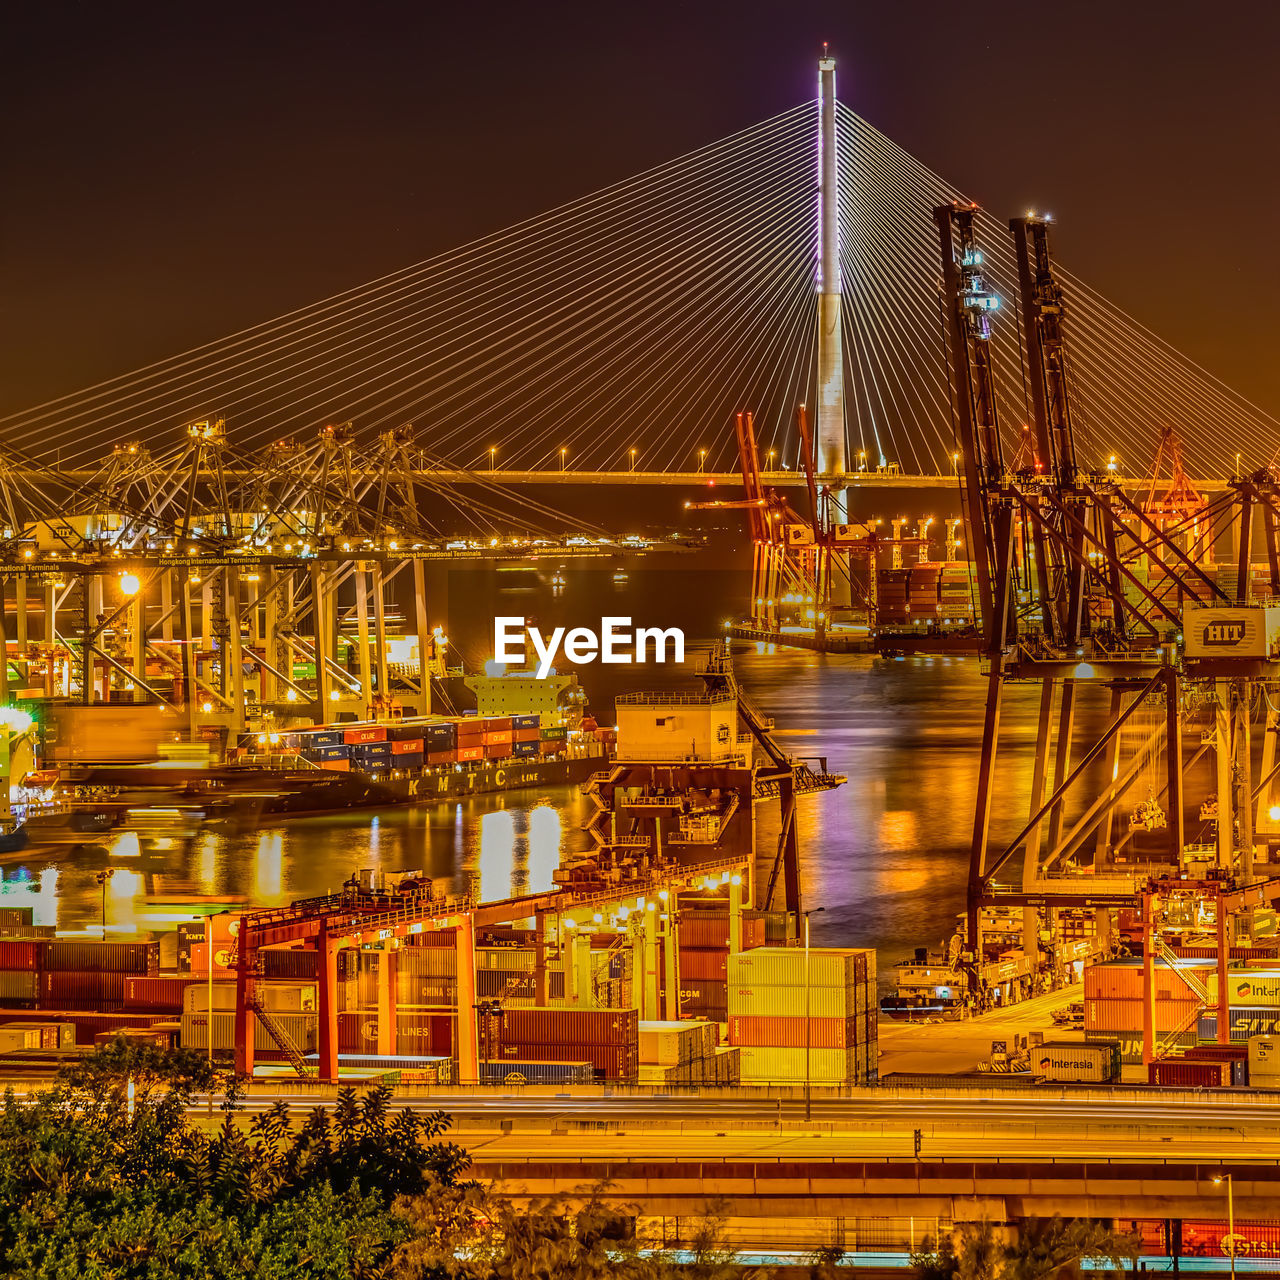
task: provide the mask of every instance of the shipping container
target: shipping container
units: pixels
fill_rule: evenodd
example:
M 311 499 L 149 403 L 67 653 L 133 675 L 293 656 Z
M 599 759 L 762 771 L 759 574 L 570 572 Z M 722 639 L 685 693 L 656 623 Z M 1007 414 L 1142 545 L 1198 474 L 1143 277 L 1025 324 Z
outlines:
M 131 974 L 142 976 L 155 976 L 159 970 L 159 942 L 111 942 L 56 939 L 45 944 L 41 964 L 45 971 L 68 971 Z
M 465 762 L 482 760 L 485 756 L 485 749 L 483 745 L 465 746 L 460 742 L 456 751 L 457 761 Z
M 483 729 L 485 733 L 511 732 L 513 728 L 513 719 L 509 716 L 489 716 L 482 719 Z
M 340 729 L 332 729 L 324 728 L 311 731 L 307 734 L 307 745 L 314 748 L 338 747 L 344 744 L 344 731 Z
M 539 728 L 539 738 L 543 741 L 562 742 L 567 739 L 567 728 L 560 726 L 544 726 Z
M 15 970 L 36 971 L 40 966 L 41 943 L 33 940 L 18 940 L 7 938 L 0 941 L 0 970 L 9 971 Z
M 426 1014 L 398 1010 L 396 1017 L 396 1052 L 403 1054 L 419 1053 L 438 1056 L 451 1054 L 453 1047 L 454 1015 L 444 1013 Z
M 1118 1079 L 1121 1065 L 1120 1043 L 1116 1041 L 1111 1043 L 1045 1042 L 1030 1050 L 1030 1070 L 1052 1082 L 1106 1083 Z
M 868 956 L 864 950 L 825 948 L 811 948 L 809 952 L 807 981 L 804 949 L 795 947 L 758 947 L 742 953 L 732 959 L 729 980 L 732 985 L 757 986 L 783 986 L 819 988 L 848 988 L 857 984 L 857 956 Z
M 112 1012 L 123 1009 L 126 974 L 116 972 L 56 970 L 41 972 L 38 999 L 40 1006 L 47 1009 Z
M 59 1022 L 24 1021 L 18 1024 L 5 1024 L 9 1025 L 21 1025 L 25 1030 L 37 1032 L 40 1041 L 39 1048 L 46 1050 L 56 1050 L 76 1047 L 76 1031 L 74 1023 L 69 1021 Z
M 255 984 L 255 995 L 264 1007 L 274 1013 L 314 1012 L 317 1007 L 317 984 L 312 982 L 280 981 L 258 979 Z M 206 1012 L 209 1006 L 209 985 L 200 981 L 187 984 L 183 994 L 183 1011 L 189 1013 Z M 235 1010 L 237 983 L 216 981 L 212 985 L 213 1006 L 215 1011 Z
M 735 985 L 730 981 L 727 985 L 728 1009 L 731 1015 L 746 1016 L 803 1016 L 807 1008 L 809 1016 L 842 1019 L 857 1015 L 857 988 L 823 987 L 812 988 L 806 993 L 803 987 L 758 985 L 754 986 Z
M 1173 1058 L 1168 1058 L 1149 1064 L 1149 1083 L 1167 1087 L 1199 1089 L 1204 1088 L 1230 1087 L 1232 1074 L 1230 1062 L 1199 1062 Z
M 498 1061 L 480 1063 L 480 1074 L 482 1082 L 491 1084 L 566 1085 L 593 1083 L 595 1078 L 594 1068 L 592 1062 Z
M 148 977 L 126 977 L 124 991 L 124 1009 L 133 1012 L 164 1012 L 181 1013 L 183 1006 L 183 992 L 188 985 L 199 980 L 188 974 Z
M 350 772 L 351 768 L 350 760 L 345 759 L 328 759 L 317 762 L 320 768 L 329 771 L 346 772 Z
M 318 1031 L 318 1016 L 313 1013 L 280 1013 L 275 1015 L 275 1020 L 298 1049 L 304 1052 L 312 1052 L 316 1050 Z M 182 1014 L 181 1020 L 181 1045 L 187 1048 L 208 1049 L 208 1043 L 210 1014 L 204 1012 Z M 234 1032 L 235 1014 L 230 1012 L 215 1011 L 212 1015 L 214 1031 L 213 1046 L 216 1051 L 235 1048 Z M 255 1054 L 269 1060 L 279 1048 L 260 1018 L 254 1014 Z
M 318 953 L 314 950 L 302 948 L 262 948 L 257 953 L 265 977 L 269 979 L 280 979 L 314 981 L 318 979 Z
M 347 763 L 350 756 L 350 748 L 342 744 L 310 748 L 301 752 L 304 758 L 320 764 L 339 763 Z
M 427 752 L 425 759 L 428 765 L 450 764 L 456 762 L 457 758 L 457 754 L 455 750 L 451 749 L 445 750 L 435 750 Z
M 1140 998 L 1133 999 L 1089 998 L 1085 1001 L 1084 1029 L 1088 1032 L 1141 1032 L 1144 1026 L 1144 1001 Z M 1202 1007 L 1201 1002 L 1192 995 L 1177 999 L 1158 997 L 1154 1005 L 1154 1027 L 1157 1033 L 1194 1030 L 1199 1012 Z
M 509 1061 L 549 1059 L 557 1061 L 590 1060 L 598 1078 L 609 1080 L 631 1080 L 635 1078 L 639 1067 L 638 1048 L 635 1044 L 584 1044 L 574 1041 L 512 1041 L 504 1025 L 501 1042 L 496 1046 L 496 1060 Z M 510 1022 L 509 1013 L 503 1023 Z
M 412 773 L 417 772 L 424 768 L 426 761 L 425 755 L 421 752 L 392 755 L 389 766 L 397 773 Z
M 1230 1010 L 1229 1023 L 1229 1043 L 1245 1044 L 1252 1036 L 1276 1034 L 1280 1027 L 1280 1008 L 1254 1008 L 1234 1007 Z M 1216 1042 L 1218 1017 L 1216 1011 L 1203 1014 L 1197 1021 L 1197 1033 L 1200 1040 Z
M 728 1020 L 730 1044 L 737 1046 L 769 1046 L 789 1048 L 804 1048 L 806 1044 L 813 1048 L 834 1049 L 852 1049 L 861 1041 L 865 1044 L 866 1028 L 856 1018 L 787 1016 L 738 1016 L 731 1013 Z
M 815 1049 L 748 1046 L 738 1046 L 741 1066 L 741 1077 L 744 1083 L 769 1083 L 788 1084 L 803 1083 L 807 1077 L 812 1083 L 841 1085 L 861 1083 L 857 1078 L 857 1061 L 853 1051 L 846 1049 Z
M 20 926 L 32 926 L 34 922 L 34 908 L 29 906 L 23 907 L 6 906 L 0 908 L 0 933 L 11 927 Z
M 342 733 L 342 741 L 350 746 L 383 743 L 387 742 L 387 729 L 383 726 L 373 725 L 345 729 Z
M 425 751 L 425 741 L 421 737 L 409 739 L 398 739 L 391 742 L 391 751 L 393 756 L 399 756 L 409 754 L 423 755 Z
M 38 1000 L 40 975 L 35 970 L 0 970 L 0 1005 L 11 1007 L 27 1007 L 32 1005 Z
M 514 730 L 520 730 L 539 729 L 541 724 L 541 714 L 525 714 L 511 717 L 511 725 Z
M 503 1039 L 531 1043 L 576 1043 L 584 1045 L 605 1045 L 618 1044 L 638 1046 L 639 1020 L 637 1010 L 520 1009 L 510 1011 L 503 1020 Z
M 672 1066 L 690 1062 L 704 1054 L 703 1024 L 696 1020 L 671 1022 L 667 1021 L 642 1021 L 638 1022 L 639 1034 L 639 1061 L 643 1064 L 651 1064 Z
M 518 758 L 535 757 L 540 754 L 539 742 L 533 741 L 531 742 L 515 742 L 511 748 L 511 755 Z

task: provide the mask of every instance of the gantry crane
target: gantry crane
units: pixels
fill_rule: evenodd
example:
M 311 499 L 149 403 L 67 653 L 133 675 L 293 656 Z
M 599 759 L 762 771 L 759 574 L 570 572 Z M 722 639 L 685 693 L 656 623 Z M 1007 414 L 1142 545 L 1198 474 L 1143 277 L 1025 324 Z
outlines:
M 1269 633 L 1245 645 L 1244 632 L 1280 622 L 1280 610 L 1253 609 L 1255 577 L 1271 600 L 1280 600 L 1276 547 L 1280 497 L 1276 473 L 1266 469 L 1233 481 L 1213 510 L 1178 480 L 1178 452 L 1169 443 L 1175 474 L 1167 509 L 1129 493 L 1110 465 L 1091 468 L 1078 456 L 1070 388 L 1064 295 L 1054 276 L 1047 220 L 1030 216 L 1010 222 L 1017 258 L 1034 432 L 1034 466 L 1006 463 L 992 368 L 992 323 L 1000 302 L 984 280 L 974 205 L 953 203 L 937 208 L 964 516 L 975 561 L 988 683 L 970 860 L 965 942 L 971 986 L 980 994 L 990 962 L 983 941 L 983 914 L 996 906 L 1023 908 L 1023 948 L 1030 975 L 1042 969 L 1042 946 L 1058 907 L 1087 908 L 1095 913 L 1095 949 L 1109 946 L 1111 910 L 1138 904 L 1152 878 L 1186 875 L 1201 846 L 1187 838 L 1187 822 L 1202 812 L 1212 829 L 1213 875 L 1249 890 L 1249 900 L 1280 898 L 1280 884 L 1255 875 L 1255 807 L 1267 799 L 1253 783 L 1249 714 L 1257 692 L 1280 688 L 1280 653 Z M 1005 688 L 1013 681 L 1034 682 L 1041 692 L 1028 821 L 1002 849 L 992 842 L 992 805 L 1001 784 L 1000 725 Z M 1102 734 L 1083 743 L 1080 701 L 1103 689 L 1108 705 Z M 1213 572 L 1208 548 L 1225 536 L 1236 540 L 1236 569 L 1229 583 Z M 1268 560 L 1259 576 L 1250 552 L 1255 510 L 1260 510 Z M 1197 806 L 1198 764 L 1211 752 L 1215 762 L 1209 798 Z M 1020 858 L 1021 885 L 998 885 L 1001 871 Z M 1266 714 L 1267 741 L 1272 742 L 1280 723 L 1273 709 Z M 1189 754 L 1183 743 L 1194 732 L 1200 743 Z M 1243 918 L 1226 931 L 1250 928 Z

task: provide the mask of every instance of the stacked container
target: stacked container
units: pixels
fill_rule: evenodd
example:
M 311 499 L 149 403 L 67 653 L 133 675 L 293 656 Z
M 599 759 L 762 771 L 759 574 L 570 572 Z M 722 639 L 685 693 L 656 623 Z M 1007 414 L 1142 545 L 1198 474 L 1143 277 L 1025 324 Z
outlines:
M 693 908 L 682 906 L 679 918 L 678 933 L 681 1011 L 691 1016 L 724 1023 L 728 1017 L 727 974 L 729 934 L 729 912 L 724 909 Z M 742 918 L 742 949 L 762 946 L 766 940 L 764 918 L 758 913 L 744 912 Z
M 451 721 L 428 724 L 423 731 L 424 748 L 427 764 L 438 764 L 453 763 L 456 759 L 456 727 Z
M 814 948 L 809 951 L 807 979 L 805 950 L 795 947 L 760 947 L 729 958 L 728 971 L 729 1043 L 742 1049 L 741 1066 L 743 1081 L 790 1083 L 805 1081 L 834 1085 L 870 1083 L 878 1077 L 878 1037 L 875 952 L 868 950 Z
M 519 715 L 511 717 L 512 729 L 512 755 L 518 758 L 537 757 L 540 753 L 540 715 Z
M 31 1008 L 35 1006 L 39 992 L 40 955 L 43 944 L 33 939 L 17 938 L 0 939 L 0 1008 Z M 10 929 L 23 926 L 15 922 L 5 926 Z M 26 909 L 28 918 L 30 918 L 30 909 Z
M 597 1077 L 610 1080 L 634 1080 L 639 1066 L 639 1021 L 637 1010 L 513 1009 L 507 1011 L 501 1022 L 500 1041 L 495 1061 L 591 1061 Z
M 456 747 L 456 757 L 459 762 L 471 762 L 485 759 L 485 722 L 477 717 L 469 717 L 455 721 Z

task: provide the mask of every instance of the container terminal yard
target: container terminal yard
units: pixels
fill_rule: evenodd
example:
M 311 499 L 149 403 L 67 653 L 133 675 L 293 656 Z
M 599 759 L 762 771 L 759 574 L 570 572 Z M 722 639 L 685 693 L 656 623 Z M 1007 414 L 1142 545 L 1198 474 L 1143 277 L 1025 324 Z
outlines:
M 849 446 L 871 395 L 858 381 L 866 310 L 849 311 L 839 139 L 864 129 L 835 100 L 835 59 L 823 56 L 813 137 L 820 161 L 811 381 L 784 407 L 738 407 L 716 456 L 734 465 L 655 473 L 567 468 L 564 448 L 548 468 L 448 459 L 408 425 L 368 432 L 354 420 L 242 450 L 233 417 L 187 419 L 174 444 L 121 439 L 96 462 L 0 445 L 0 851 L 6 867 L 77 858 L 126 832 L 189 861 L 202 833 L 354 821 L 346 882 L 287 902 L 190 894 L 167 937 L 109 938 L 104 868 L 100 937 L 43 922 L 32 907 L 0 905 L 0 1079 L 26 1091 L 117 1036 L 234 1063 L 252 1110 L 330 1103 L 341 1085 L 390 1085 L 396 1107 L 444 1106 L 481 1179 L 528 1198 L 600 1185 L 675 1237 L 715 1186 L 737 1242 L 907 1252 L 959 1222 L 1076 1214 L 1132 1229 L 1150 1256 L 1280 1255 L 1280 935 L 1280 488 L 1276 456 L 1200 447 L 1198 419 L 1135 409 L 1108 380 L 1108 348 L 1089 294 L 1055 262 L 1052 218 L 1031 212 L 1002 224 L 945 186 L 897 210 L 939 281 L 941 331 L 931 339 L 949 450 L 937 476 Z M 898 937 L 898 950 L 812 940 L 828 907 L 806 885 L 801 824 L 861 820 L 853 777 L 790 745 L 741 682 L 734 655 L 769 658 L 791 647 L 878 664 L 961 656 L 980 668 L 982 705 L 962 910 L 942 937 Z M 689 564 L 708 553 L 710 527 L 746 536 L 726 596 L 747 602 L 657 690 L 639 667 L 598 716 L 573 671 L 490 661 L 468 675 L 448 636 L 459 570 L 534 569 L 563 589 L 567 568 Z M 564 848 L 546 886 L 486 896 L 424 868 L 389 871 L 365 854 L 381 815 L 466 801 L 492 813 L 518 792 L 572 786 L 585 805 L 581 848 Z M 555 485 L 670 485 L 669 528 L 621 533 L 544 498 Z M 1124 466 L 1098 436 L 1108 395 L 1131 447 Z M 872 514 L 911 486 L 938 514 Z M 1011 733 L 1006 710 L 1019 698 L 1035 707 L 1032 733 Z M 784 417 L 792 462 L 774 465 Z

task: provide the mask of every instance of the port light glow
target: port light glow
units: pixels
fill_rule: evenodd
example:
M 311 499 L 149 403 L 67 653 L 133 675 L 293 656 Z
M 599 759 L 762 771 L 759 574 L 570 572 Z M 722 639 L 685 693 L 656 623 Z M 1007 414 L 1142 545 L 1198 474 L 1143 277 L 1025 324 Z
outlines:
M 34 721 L 29 713 L 19 708 L 9 707 L 0 707 L 0 723 L 12 733 L 17 734 L 27 733 Z

